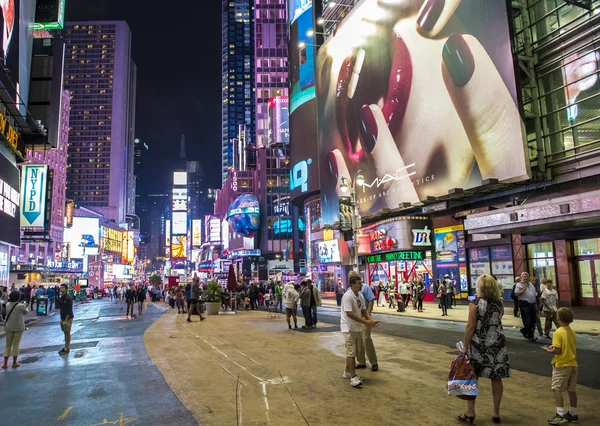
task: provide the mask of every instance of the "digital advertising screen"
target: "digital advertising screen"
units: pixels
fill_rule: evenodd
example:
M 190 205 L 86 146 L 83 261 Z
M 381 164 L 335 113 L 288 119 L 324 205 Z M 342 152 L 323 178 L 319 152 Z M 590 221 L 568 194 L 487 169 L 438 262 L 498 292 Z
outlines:
M 2 29 L 0 36 L 1 45 L 0 46 L 0 59 L 5 67 L 8 68 L 8 73 L 5 71 L 0 71 L 0 80 L 13 100 L 16 101 L 16 89 L 19 83 L 19 30 L 20 8 L 20 0 L 2 0 L 0 4 L 2 11 L 0 18 Z
M 172 240 L 171 249 L 171 259 L 183 259 L 187 258 L 187 236 L 183 235 L 178 236 L 173 236 Z
M 187 234 L 187 212 L 172 212 L 172 239 L 176 235 L 182 235 Z
M 196 247 L 202 245 L 202 220 L 192 220 L 192 246 Z
M 308 195 L 319 191 L 318 173 L 317 112 L 315 68 L 316 46 L 320 41 L 315 24 L 315 12 L 318 7 L 313 7 L 313 0 L 301 1 L 290 1 L 290 17 L 291 23 L 289 28 L 290 40 L 288 45 L 290 90 L 289 102 L 290 152 L 291 167 L 290 174 L 290 187 L 292 198 Z
M 466 189 L 480 186 L 487 178 L 507 182 L 529 179 L 530 173 L 525 147 L 523 125 L 518 108 L 506 2 L 495 0 L 430 1 L 420 2 L 386 2 L 385 7 L 378 0 L 362 0 L 338 27 L 335 35 L 321 47 L 316 61 L 320 184 L 324 202 L 322 208 L 324 224 L 331 224 L 338 220 L 340 183 L 344 177 L 352 186 L 352 178 L 361 169 L 365 183 L 356 189 L 360 214 L 375 214 L 387 208 L 393 209 L 404 203 L 416 203 L 428 196 L 445 196 L 452 187 Z
M 268 144 L 288 144 L 290 139 L 289 115 L 288 100 L 288 96 L 280 96 L 269 99 L 268 105 Z
M 35 31 L 44 30 L 61 30 L 64 26 L 65 6 L 66 0 L 37 0 L 36 5 L 35 23 L 32 24 L 31 29 Z
M 185 172 L 174 172 L 173 177 L 174 175 L 174 179 L 173 181 L 174 185 L 182 186 L 186 186 L 187 184 L 187 173 Z
M 340 254 L 339 240 L 332 240 L 328 241 L 318 242 L 318 256 L 320 263 L 332 263 L 341 261 Z
M 98 218 L 80 217 L 73 217 L 73 225 L 69 228 L 65 228 L 64 233 L 64 242 L 70 244 L 70 257 L 74 259 L 81 259 L 86 255 L 98 255 L 99 242 L 100 238 L 100 227 Z
M 0 241 L 16 246 L 20 246 L 20 210 L 19 206 L 20 202 L 19 186 L 20 178 L 19 170 L 0 152 Z

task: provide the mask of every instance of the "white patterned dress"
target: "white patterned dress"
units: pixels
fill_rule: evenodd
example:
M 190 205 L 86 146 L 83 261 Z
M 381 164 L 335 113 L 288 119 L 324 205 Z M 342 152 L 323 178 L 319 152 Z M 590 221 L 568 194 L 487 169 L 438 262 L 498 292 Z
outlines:
M 473 368 L 477 377 L 493 379 L 500 379 L 510 377 L 510 368 L 506 343 L 501 320 L 504 313 L 502 301 L 493 301 L 489 302 L 483 299 L 477 299 L 475 303 L 477 315 L 477 323 L 475 331 L 471 341 L 469 351 Z

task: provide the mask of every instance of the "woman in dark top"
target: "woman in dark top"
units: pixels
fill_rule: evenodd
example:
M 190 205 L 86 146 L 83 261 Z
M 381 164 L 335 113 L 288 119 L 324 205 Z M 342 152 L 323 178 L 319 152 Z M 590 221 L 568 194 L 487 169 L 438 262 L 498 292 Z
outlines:
M 136 295 L 138 303 L 138 311 L 139 315 L 142 315 L 143 311 L 143 305 L 146 298 L 146 296 L 145 291 L 143 286 L 139 285 L 137 291 Z
M 468 355 L 477 378 L 484 378 L 491 379 L 493 403 L 492 422 L 500 423 L 500 406 L 503 390 L 502 379 L 510 377 L 510 369 L 505 337 L 501 321 L 504 311 L 502 300 L 502 291 L 494 278 L 490 275 L 481 275 L 477 281 L 477 300 L 469 306 L 469 314 L 464 339 L 463 355 Z M 467 400 L 467 410 L 464 414 L 457 417 L 460 421 L 472 423 L 475 417 L 475 399 Z

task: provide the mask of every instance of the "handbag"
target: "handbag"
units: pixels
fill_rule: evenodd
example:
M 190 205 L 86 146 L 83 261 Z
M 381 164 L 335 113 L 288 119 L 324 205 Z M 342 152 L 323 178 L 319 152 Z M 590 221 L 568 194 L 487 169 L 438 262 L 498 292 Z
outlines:
M 14 304 L 7 316 L 5 320 L 5 324 L 4 327 L 6 331 L 6 324 L 7 324 L 10 317 L 12 313 L 18 304 L 18 302 Z
M 468 356 L 461 354 L 452 362 L 447 384 L 448 395 L 454 395 L 466 400 L 475 399 L 478 394 L 478 381 Z

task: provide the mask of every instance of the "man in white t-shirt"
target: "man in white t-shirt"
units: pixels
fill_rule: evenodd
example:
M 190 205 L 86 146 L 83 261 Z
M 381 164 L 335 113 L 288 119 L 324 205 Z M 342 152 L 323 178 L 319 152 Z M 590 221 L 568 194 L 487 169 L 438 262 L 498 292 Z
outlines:
M 557 291 L 553 289 L 553 285 L 552 280 L 546 279 L 545 284 L 545 289 L 542 293 L 541 297 L 546 317 L 545 321 L 544 332 L 544 336 L 549 339 L 550 337 L 549 333 L 552 327 L 553 322 L 557 328 L 561 327 L 560 326 L 557 321 L 557 314 L 558 308 L 557 303 L 558 299 L 558 295 Z
M 362 344 L 362 325 L 369 327 L 379 327 L 381 322 L 373 320 L 366 308 L 364 298 L 360 292 L 362 285 L 362 280 L 359 274 L 355 272 L 351 272 L 348 279 L 350 290 L 346 292 L 342 298 L 340 327 L 344 337 L 346 353 L 346 368 L 342 377 L 350 379 L 351 386 L 356 387 L 362 385 L 362 379 L 355 374 L 356 358 L 358 346 Z

